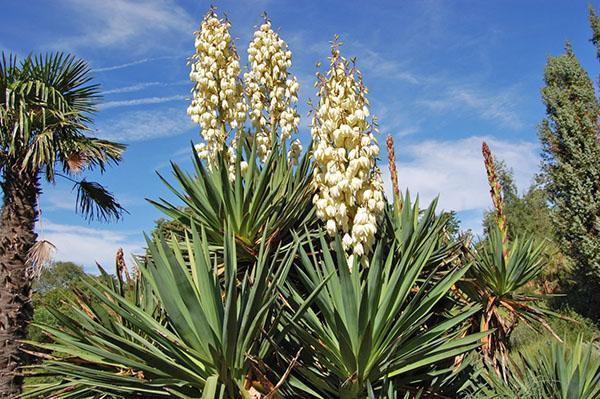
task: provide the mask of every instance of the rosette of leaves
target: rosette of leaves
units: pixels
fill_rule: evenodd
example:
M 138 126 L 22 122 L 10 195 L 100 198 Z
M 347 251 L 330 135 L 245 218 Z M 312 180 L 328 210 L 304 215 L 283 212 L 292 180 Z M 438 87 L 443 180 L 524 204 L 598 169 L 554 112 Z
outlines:
M 263 239 L 268 243 L 280 243 L 288 244 L 293 241 L 291 233 L 294 229 L 314 225 L 314 213 L 312 203 L 313 188 L 311 184 L 312 168 L 310 161 L 310 149 L 304 153 L 298 164 L 294 166 L 288 161 L 285 144 L 276 143 L 271 154 L 263 163 L 257 155 L 255 141 L 239 146 L 235 163 L 235 177 L 232 181 L 228 176 L 227 153 L 218 154 L 219 167 L 210 169 L 200 159 L 194 151 L 194 173 L 188 173 L 174 163 L 172 165 L 174 175 L 179 188 L 160 177 L 182 203 L 176 204 L 166 200 L 150 201 L 169 217 L 188 230 L 193 223 L 202 226 L 206 234 L 209 246 L 214 251 L 223 252 L 223 233 L 228 225 L 235 240 L 240 260 L 252 261 L 257 255 Z M 247 162 L 247 168 L 242 172 L 242 162 Z
M 301 262 L 297 272 L 299 283 L 287 285 L 286 300 L 292 309 L 288 317 L 294 327 L 290 331 L 288 346 L 303 348 L 289 385 L 311 397 L 340 398 L 384 397 L 392 382 L 398 398 L 407 393 L 414 394 L 438 377 L 451 372 L 455 357 L 479 346 L 481 339 L 489 333 L 467 334 L 467 320 L 479 311 L 479 306 L 453 307 L 443 303 L 448 297 L 453 286 L 468 271 L 467 267 L 452 267 L 440 275 L 434 263 L 441 263 L 436 254 L 440 238 L 417 220 L 417 225 L 403 243 L 387 246 L 390 237 L 380 237 L 365 267 L 357 260 L 349 265 L 339 237 L 334 241 L 333 249 L 322 234 L 317 240 L 307 240 L 298 250 Z M 307 309 L 300 307 L 305 292 L 313 292 L 314 298 Z M 294 316 L 301 310 L 300 317 Z
M 38 384 L 24 394 L 22 398 L 98 398 L 103 397 L 136 398 L 143 397 L 164 398 L 248 398 L 257 394 L 277 394 L 280 376 L 262 361 L 272 352 L 271 343 L 277 340 L 279 317 L 278 295 L 294 259 L 295 245 L 285 250 L 270 247 L 263 239 L 254 263 L 240 272 L 235 242 L 232 234 L 226 234 L 223 240 L 223 263 L 217 260 L 209 248 L 207 235 L 193 227 L 191 233 L 185 240 L 187 260 L 179 242 L 158 237 L 148 241 L 149 257 L 138 263 L 141 274 L 138 281 L 123 287 L 124 281 L 110 278 L 88 279 L 87 286 L 90 296 L 73 303 L 75 316 L 68 317 L 56 310 L 55 315 L 61 321 L 62 327 L 40 326 L 52 339 L 52 343 L 29 343 L 37 348 L 51 352 L 40 365 L 33 366 L 28 372 L 34 376 L 54 376 L 55 382 Z
M 521 352 L 515 355 L 516 359 L 510 370 L 506 381 L 499 377 L 492 368 L 483 373 L 486 383 L 481 385 L 475 394 L 470 398 L 487 398 L 510 399 L 514 398 L 533 399 L 595 399 L 600 398 L 600 352 L 590 342 L 586 344 L 580 335 L 574 342 L 561 343 L 554 341 L 548 346 L 544 346 L 527 353 Z

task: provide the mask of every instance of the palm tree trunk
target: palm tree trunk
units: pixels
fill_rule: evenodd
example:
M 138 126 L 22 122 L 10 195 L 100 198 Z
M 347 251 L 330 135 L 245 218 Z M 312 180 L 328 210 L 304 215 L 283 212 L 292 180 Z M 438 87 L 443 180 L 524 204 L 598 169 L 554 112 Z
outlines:
M 30 299 L 31 293 L 31 281 L 28 275 L 26 260 L 28 252 L 35 243 L 37 236 L 34 230 L 37 215 L 37 197 L 40 191 L 37 173 L 21 171 L 16 165 L 11 166 L 7 165 L 4 169 L 3 180 L 0 184 L 3 191 L 3 205 L 0 214 L 0 398 L 17 397 L 21 391 L 23 379 L 19 374 L 17 369 L 22 363 L 25 358 L 25 353 L 21 352 L 18 340 L 25 338 L 27 327 L 32 317 L 33 310 Z

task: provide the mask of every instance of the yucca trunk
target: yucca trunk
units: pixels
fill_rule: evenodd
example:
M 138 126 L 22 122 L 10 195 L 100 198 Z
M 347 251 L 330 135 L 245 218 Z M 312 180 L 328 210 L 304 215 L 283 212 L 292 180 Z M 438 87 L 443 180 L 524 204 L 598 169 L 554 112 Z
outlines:
M 20 393 L 23 378 L 18 375 L 17 368 L 21 363 L 25 354 L 19 350 L 18 340 L 25 338 L 27 327 L 32 317 L 33 310 L 30 299 L 31 289 L 31 282 L 28 276 L 26 261 L 29 250 L 35 243 L 37 235 L 34 231 L 35 224 L 37 217 L 37 196 L 39 192 L 39 182 L 36 172 L 22 172 L 17 165 L 5 167 L 1 185 L 3 192 L 3 205 L 0 214 L 0 398 L 16 397 Z

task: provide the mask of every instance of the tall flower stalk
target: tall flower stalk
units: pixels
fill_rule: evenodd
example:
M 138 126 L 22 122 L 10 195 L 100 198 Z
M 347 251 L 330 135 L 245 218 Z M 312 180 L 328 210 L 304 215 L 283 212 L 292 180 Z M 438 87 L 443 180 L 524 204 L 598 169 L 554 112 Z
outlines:
M 483 141 L 482 146 L 482 153 L 484 158 L 484 162 L 490 187 L 490 194 L 496 213 L 496 220 L 501 236 L 503 252 L 502 253 L 506 262 L 508 255 L 508 232 L 507 219 L 503 209 L 502 187 L 495 170 L 494 159 L 487 143 Z
M 400 194 L 400 189 L 399 187 L 397 170 L 395 158 L 395 152 L 394 143 L 392 135 L 388 134 L 386 139 L 386 143 L 388 154 L 388 161 L 389 165 L 390 175 L 394 197 L 394 206 L 399 212 L 402 208 L 402 198 Z
M 314 200 L 317 210 L 317 216 L 325 222 L 327 231 L 330 236 L 341 235 L 344 249 L 352 256 L 361 257 L 371 251 L 377 229 L 377 222 L 384 209 L 383 188 L 380 170 L 376 166 L 376 158 L 379 153 L 379 147 L 374 136 L 375 128 L 369 118 L 369 103 L 366 97 L 367 89 L 363 84 L 361 74 L 353 63 L 341 56 L 338 43 L 334 41 L 330 59 L 330 68 L 326 75 L 317 74 L 319 103 L 313 120 L 312 133 L 315 163 L 314 180 L 317 190 Z
M 190 79 L 195 83 L 192 93 L 192 101 L 186 112 L 194 122 L 199 124 L 204 142 L 195 147 L 201 158 L 207 159 L 211 168 L 217 161 L 217 155 L 223 149 L 231 129 L 240 129 L 243 125 L 247 115 L 247 105 L 244 98 L 243 87 L 240 77 L 240 67 L 239 58 L 229 30 L 231 25 L 227 19 L 219 19 L 212 8 L 201 22 L 200 30 L 196 32 L 195 46 L 196 50 L 191 60 L 191 66 Z
M 244 83 L 250 106 L 249 118 L 256 130 L 257 152 L 263 162 L 270 154 L 279 129 L 280 131 L 279 139 L 284 142 L 297 132 L 300 119 L 295 105 L 298 100 L 297 95 L 299 88 L 299 84 L 295 76 L 291 76 L 288 70 L 292 64 L 292 54 L 284 40 L 271 28 L 271 23 L 265 15 L 263 23 L 254 34 L 254 38 L 250 44 L 248 50 L 249 71 L 244 74 Z M 298 147 L 299 141 L 295 141 L 290 155 L 297 155 L 302 151 Z

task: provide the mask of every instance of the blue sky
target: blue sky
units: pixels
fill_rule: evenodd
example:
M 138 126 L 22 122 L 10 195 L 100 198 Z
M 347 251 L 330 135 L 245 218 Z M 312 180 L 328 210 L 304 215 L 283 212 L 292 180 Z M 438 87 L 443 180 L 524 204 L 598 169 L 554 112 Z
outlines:
M 129 144 L 123 163 L 101 177 L 130 212 L 122 222 L 110 224 L 87 223 L 73 212 L 75 199 L 69 184 L 61 182 L 43 189 L 41 235 L 57 244 L 57 259 L 78 261 L 91 270 L 96 260 L 109 266 L 119 245 L 129 252 L 139 250 L 143 244 L 142 231 L 149 231 L 160 214 L 144 198 L 170 197 L 155 171 L 170 177 L 169 160 L 189 165 L 189 141 L 199 142 L 198 130 L 184 114 L 191 94 L 186 58 L 193 53 L 193 33 L 211 3 L 230 18 L 243 66 L 247 59 L 245 49 L 265 10 L 294 54 L 292 71 L 301 83 L 300 109 L 302 117 L 300 137 L 307 144 L 309 136 L 306 100 L 315 98 L 314 81 L 315 63 L 325 62 L 333 34 L 341 34 L 343 55 L 357 58 L 369 90 L 373 113 L 378 116 L 382 136 L 391 132 L 396 139 L 400 185 L 428 200 L 439 194 L 441 207 L 458 211 L 464 226 L 480 232 L 481 213 L 490 204 L 479 150 L 482 139 L 488 140 L 493 152 L 513 167 L 520 190 L 528 186 L 540 163 L 537 127 L 545 112 L 539 96 L 546 57 L 562 53 L 565 41 L 570 40 L 579 59 L 595 78 L 599 72 L 587 19 L 587 1 L 564 0 L 514 1 L 299 1 L 239 0 L 235 1 L 147 0 L 66 0 L 44 1 L 3 0 L 0 16 L 0 49 L 21 55 L 56 50 L 71 52 L 89 61 L 105 95 L 96 119 L 96 135 Z

